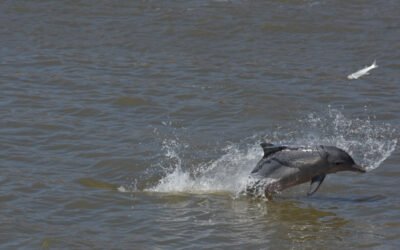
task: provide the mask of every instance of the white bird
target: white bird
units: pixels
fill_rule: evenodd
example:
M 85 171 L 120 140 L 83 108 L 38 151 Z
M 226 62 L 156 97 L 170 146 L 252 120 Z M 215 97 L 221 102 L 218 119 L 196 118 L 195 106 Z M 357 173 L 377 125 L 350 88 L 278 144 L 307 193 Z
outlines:
M 347 76 L 348 79 L 357 79 L 362 76 L 364 75 L 368 75 L 370 70 L 371 70 L 378 67 L 377 63 L 376 65 L 376 60 L 374 60 L 373 64 L 369 66 L 367 66 L 364 68 Z

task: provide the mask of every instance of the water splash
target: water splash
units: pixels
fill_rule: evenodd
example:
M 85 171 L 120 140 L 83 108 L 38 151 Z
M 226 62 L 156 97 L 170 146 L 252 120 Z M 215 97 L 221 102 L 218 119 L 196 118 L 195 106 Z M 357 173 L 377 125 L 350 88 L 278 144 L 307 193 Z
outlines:
M 375 125 L 369 117 L 353 119 L 346 118 L 339 110 L 329 108 L 328 112 L 322 115 L 313 113 L 304 118 L 297 121 L 295 126 L 277 129 L 274 133 L 265 134 L 260 137 L 267 141 L 278 144 L 301 145 L 333 145 L 343 149 L 350 153 L 355 160 L 369 171 L 380 166 L 383 161 L 390 156 L 395 149 L 397 143 L 396 132 L 390 125 L 384 124 Z M 239 144 L 230 145 L 225 148 L 222 155 L 217 159 L 209 162 L 192 165 L 185 165 L 185 157 L 180 153 L 184 152 L 183 148 L 191 148 L 186 144 L 182 143 L 177 139 L 163 141 L 165 156 L 169 163 L 163 166 L 164 175 L 156 185 L 145 189 L 146 191 L 159 192 L 187 192 L 191 193 L 214 192 L 229 192 L 237 196 L 244 193 L 250 172 L 262 157 L 262 150 L 259 145 L 260 141 L 254 138 L 261 138 L 257 135 L 250 138 L 245 145 Z
M 262 154 L 262 151 L 258 144 L 254 145 L 250 145 L 245 149 L 239 149 L 239 145 L 232 145 L 228 146 L 222 151 L 226 152 L 217 160 L 199 165 L 190 171 L 184 170 L 182 168 L 182 160 L 177 160 L 175 165 L 172 169 L 168 168 L 169 170 L 165 177 L 159 180 L 158 184 L 156 186 L 146 189 L 146 191 L 163 192 L 189 192 L 193 193 L 212 192 L 230 192 L 236 194 L 238 194 L 244 190 L 247 182 L 248 175 L 260 158 Z M 167 154 L 180 158 L 174 148 L 169 148 Z

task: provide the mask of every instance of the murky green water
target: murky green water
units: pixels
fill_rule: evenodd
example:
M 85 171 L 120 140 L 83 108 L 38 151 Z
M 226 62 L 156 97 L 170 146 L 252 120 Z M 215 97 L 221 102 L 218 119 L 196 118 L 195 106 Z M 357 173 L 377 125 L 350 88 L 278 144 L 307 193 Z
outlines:
M 208 1 L 7 1 L 0 3 L 0 187 L 0 247 L 4 249 L 329 249 L 343 248 L 398 249 L 400 245 L 399 153 L 396 147 L 400 129 L 399 74 L 400 2 L 346 1 Z M 366 174 L 343 173 L 328 176 L 319 191 L 312 197 L 306 197 L 307 185 L 295 187 L 280 194 L 271 202 L 253 199 L 243 194 L 248 174 L 263 154 L 259 144 L 262 140 L 291 144 L 326 144 L 340 146 L 371 171 Z M 375 61 L 380 66 L 358 80 L 348 80 L 346 76 Z

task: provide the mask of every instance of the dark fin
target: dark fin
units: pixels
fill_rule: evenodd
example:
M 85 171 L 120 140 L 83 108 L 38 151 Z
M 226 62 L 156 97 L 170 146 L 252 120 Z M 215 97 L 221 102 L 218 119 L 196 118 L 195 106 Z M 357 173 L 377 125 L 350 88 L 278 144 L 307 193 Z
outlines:
M 311 181 L 310 188 L 307 194 L 309 196 L 316 192 L 322 183 L 326 176 L 326 174 L 319 174 L 321 175 L 314 176 Z
M 283 146 L 276 146 L 272 144 L 264 142 L 260 144 L 264 151 L 264 157 L 266 157 L 272 154 L 285 149 L 287 147 Z

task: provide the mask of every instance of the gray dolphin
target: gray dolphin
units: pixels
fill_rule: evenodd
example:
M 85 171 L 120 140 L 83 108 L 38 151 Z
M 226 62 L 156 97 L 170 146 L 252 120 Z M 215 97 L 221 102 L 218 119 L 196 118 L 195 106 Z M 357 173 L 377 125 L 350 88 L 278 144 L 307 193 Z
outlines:
M 258 163 L 251 173 L 249 179 L 248 185 L 246 190 L 248 194 L 258 196 L 264 193 L 267 198 L 272 198 L 272 194 L 296 185 L 311 181 L 311 185 L 307 194 L 311 195 L 317 191 L 327 174 L 343 171 L 366 172 L 363 168 L 355 163 L 351 156 L 342 149 L 332 146 L 297 147 L 279 146 L 267 143 L 262 143 L 261 145 L 264 151 L 264 157 Z

